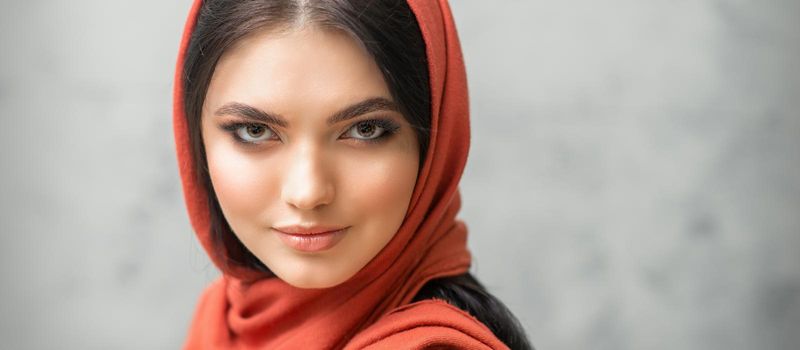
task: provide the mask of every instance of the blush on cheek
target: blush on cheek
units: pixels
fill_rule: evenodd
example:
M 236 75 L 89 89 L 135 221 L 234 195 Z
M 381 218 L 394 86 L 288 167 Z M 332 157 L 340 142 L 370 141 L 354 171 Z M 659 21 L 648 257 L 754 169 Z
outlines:
M 342 177 L 344 181 L 340 195 L 347 198 L 339 198 L 345 203 L 366 222 L 382 235 L 391 235 L 380 239 L 387 241 L 392 237 L 405 216 L 416 179 L 418 163 L 418 158 L 408 156 L 402 153 L 391 153 L 377 156 L 368 160 L 358 159 L 348 163 L 346 167 L 349 176 Z
M 268 198 L 273 191 L 270 191 L 269 180 L 263 170 L 264 165 L 233 152 L 219 152 L 208 154 L 208 164 L 211 180 L 218 200 L 228 221 L 231 226 L 238 226 L 240 220 L 244 220 L 263 209 L 265 204 L 269 202 Z

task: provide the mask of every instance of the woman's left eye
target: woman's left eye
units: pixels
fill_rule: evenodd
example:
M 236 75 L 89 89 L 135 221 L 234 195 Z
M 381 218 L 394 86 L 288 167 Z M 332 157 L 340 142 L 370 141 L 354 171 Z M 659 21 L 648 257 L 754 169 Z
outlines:
M 347 137 L 365 141 L 373 141 L 386 136 L 396 131 L 396 129 L 399 127 L 392 122 L 387 120 L 364 120 L 356 123 L 345 133 Z

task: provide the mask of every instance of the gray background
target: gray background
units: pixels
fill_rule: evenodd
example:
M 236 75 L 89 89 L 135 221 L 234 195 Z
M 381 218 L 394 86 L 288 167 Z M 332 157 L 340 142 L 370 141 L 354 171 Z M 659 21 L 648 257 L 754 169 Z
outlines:
M 455 1 L 451 4 L 458 24 L 468 70 L 473 118 L 473 152 L 463 182 L 464 207 L 461 215 L 468 223 L 476 273 L 519 317 L 539 349 L 797 349 L 800 342 L 800 135 L 800 1 L 492 1 Z M 0 179 L 0 347 L 7 349 L 175 349 L 181 346 L 199 292 L 216 274 L 189 227 L 177 174 L 171 126 L 171 83 L 179 38 L 190 1 L 83 1 L 4 1 L 0 15 L 0 158 L 3 170 Z

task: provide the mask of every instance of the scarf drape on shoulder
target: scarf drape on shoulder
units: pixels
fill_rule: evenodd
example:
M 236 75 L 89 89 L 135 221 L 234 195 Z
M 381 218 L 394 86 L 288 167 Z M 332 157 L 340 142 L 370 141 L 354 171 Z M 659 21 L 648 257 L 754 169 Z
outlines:
M 455 25 L 447 0 L 408 0 L 409 4 L 418 21 L 425 42 L 429 67 L 431 98 L 431 136 L 425 162 L 421 168 L 405 220 L 394 237 L 380 253 L 354 276 L 342 284 L 326 289 L 302 289 L 293 287 L 276 277 L 260 279 L 253 283 L 246 283 L 258 277 L 257 271 L 225 266 L 224 252 L 213 245 L 210 234 L 209 213 L 204 186 L 195 180 L 195 169 L 183 107 L 182 75 L 184 58 L 202 1 L 195 0 L 185 26 L 175 72 L 173 122 L 179 168 L 190 220 L 200 242 L 223 275 L 204 291 L 197 305 L 184 349 L 305 349 L 418 348 L 441 345 L 476 349 L 505 348 L 484 325 L 464 312 L 437 300 L 408 304 L 426 282 L 439 277 L 459 275 L 468 271 L 472 259 L 466 245 L 467 231 L 463 222 L 455 219 L 461 205 L 458 184 L 466 162 L 469 145 L 469 113 L 466 74 Z

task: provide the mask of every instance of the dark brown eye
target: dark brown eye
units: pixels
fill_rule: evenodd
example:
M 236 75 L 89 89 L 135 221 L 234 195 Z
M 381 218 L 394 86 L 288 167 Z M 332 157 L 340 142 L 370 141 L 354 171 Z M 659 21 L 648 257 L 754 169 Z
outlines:
M 253 126 L 248 126 L 247 129 L 248 135 L 256 138 L 260 136 L 264 133 L 265 128 L 264 128 L 260 126 L 252 125 Z
M 358 133 L 362 136 L 367 138 L 372 136 L 376 131 L 377 129 L 375 125 L 364 123 L 362 123 L 358 125 Z
M 368 121 L 356 123 L 348 132 L 348 136 L 358 139 L 366 140 L 370 139 L 374 139 L 381 136 L 385 130 L 384 128 Z
M 248 125 L 242 126 L 236 130 L 236 133 L 239 138 L 246 142 L 256 143 L 267 140 L 273 137 L 273 132 L 268 128 L 262 125 Z

